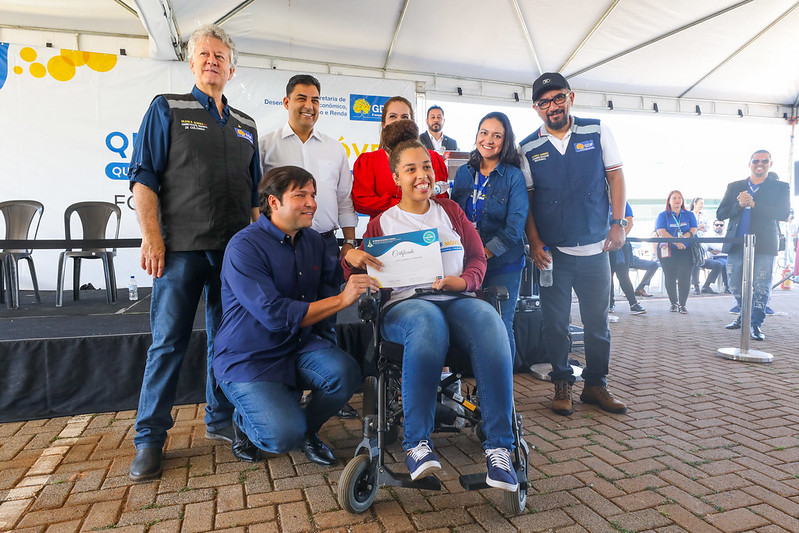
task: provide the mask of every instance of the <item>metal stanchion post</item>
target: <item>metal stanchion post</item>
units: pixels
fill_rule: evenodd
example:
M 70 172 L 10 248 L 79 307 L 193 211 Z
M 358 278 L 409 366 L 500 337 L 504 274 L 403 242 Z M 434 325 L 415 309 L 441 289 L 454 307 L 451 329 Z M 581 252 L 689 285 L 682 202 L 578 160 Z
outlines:
M 746 234 L 744 237 L 743 258 L 741 316 L 740 314 L 741 328 L 741 337 L 740 348 L 720 348 L 716 354 L 720 357 L 732 360 L 762 363 L 769 363 L 773 361 L 773 354 L 749 349 L 751 330 L 751 316 L 753 289 L 754 254 L 755 234 Z

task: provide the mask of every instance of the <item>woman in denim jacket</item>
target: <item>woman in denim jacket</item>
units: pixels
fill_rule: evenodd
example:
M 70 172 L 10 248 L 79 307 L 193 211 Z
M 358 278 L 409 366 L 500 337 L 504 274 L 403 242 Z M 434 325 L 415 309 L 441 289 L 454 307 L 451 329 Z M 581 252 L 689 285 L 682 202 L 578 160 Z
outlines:
M 524 176 L 519 168 L 520 159 L 511 125 L 507 116 L 500 112 L 491 112 L 481 119 L 476 137 L 476 148 L 471 152 L 469 161 L 457 170 L 450 198 L 457 202 L 477 229 L 483 242 L 488 264 L 483 286 L 506 286 L 510 298 L 501 304 L 502 318 L 507 330 L 512 357 L 515 353 L 515 342 L 513 330 L 513 321 L 521 280 L 521 274 L 525 264 L 524 251 L 524 230 L 529 208 L 528 196 Z

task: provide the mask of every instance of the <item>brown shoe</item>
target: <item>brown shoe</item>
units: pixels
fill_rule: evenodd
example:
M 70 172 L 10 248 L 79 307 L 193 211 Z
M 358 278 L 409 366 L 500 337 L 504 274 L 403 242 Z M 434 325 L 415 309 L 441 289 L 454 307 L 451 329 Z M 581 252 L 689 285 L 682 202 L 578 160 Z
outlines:
M 551 405 L 551 409 L 557 414 L 565 416 L 573 414 L 572 389 L 572 385 L 566 380 L 560 380 L 558 381 L 554 381 L 555 393 Z
M 617 414 L 623 414 L 627 412 L 627 406 L 622 402 L 614 398 L 608 390 L 606 386 L 593 385 L 593 386 L 585 385 L 579 399 L 584 403 L 597 405 L 602 409 L 609 412 Z
M 652 295 L 646 292 L 646 290 L 642 288 L 643 289 L 640 289 L 636 290 L 634 294 L 637 296 L 644 297 L 651 297 Z

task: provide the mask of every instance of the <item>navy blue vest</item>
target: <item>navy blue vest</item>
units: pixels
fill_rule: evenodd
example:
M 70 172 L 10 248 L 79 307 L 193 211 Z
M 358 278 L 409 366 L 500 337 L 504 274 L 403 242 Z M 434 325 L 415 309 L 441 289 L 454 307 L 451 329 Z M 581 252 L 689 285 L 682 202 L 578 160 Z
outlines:
M 249 224 L 252 215 L 253 183 L 249 167 L 257 145 L 257 131 L 254 119 L 231 107 L 228 119 L 223 129 L 192 94 L 178 95 L 169 94 L 165 96 L 170 108 L 170 140 L 167 165 L 163 173 L 159 195 L 159 217 L 167 251 L 224 250 L 230 238 Z
M 549 246 L 573 246 L 591 244 L 605 239 L 610 227 L 609 196 L 600 140 L 600 120 L 573 118 L 572 133 L 565 155 L 561 155 L 540 129 L 526 138 L 520 143 L 523 155 L 527 160 L 532 175 L 534 187 L 532 209 L 537 230 L 543 242 Z

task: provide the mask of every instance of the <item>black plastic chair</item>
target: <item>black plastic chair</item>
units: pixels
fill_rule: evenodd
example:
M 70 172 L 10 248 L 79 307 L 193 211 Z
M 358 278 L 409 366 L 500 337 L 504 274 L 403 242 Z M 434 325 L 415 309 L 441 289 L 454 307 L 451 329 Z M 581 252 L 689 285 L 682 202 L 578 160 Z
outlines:
M 0 211 L 3 215 L 5 223 L 5 239 L 18 240 L 25 240 L 30 238 L 32 228 L 32 239 L 36 239 L 44 207 L 40 202 L 32 200 L 12 200 L 10 201 L 0 202 Z M 0 254 L 0 273 L 2 273 L 0 284 L 0 303 L 2 303 L 2 285 L 4 281 L 8 292 L 7 304 L 9 308 L 19 308 L 19 285 L 18 264 L 20 259 L 27 260 L 37 303 L 41 302 L 34 262 L 32 256 L 32 249 L 5 249 Z
M 56 295 L 56 306 L 61 307 L 63 303 L 63 290 L 66 265 L 65 259 L 73 258 L 73 300 L 79 300 L 81 259 L 101 259 L 103 263 L 107 297 L 107 302 L 111 304 L 117 301 L 117 290 L 113 258 L 116 254 L 116 247 L 110 250 L 105 248 L 85 248 L 81 250 L 67 249 L 59 255 L 58 275 Z M 118 239 L 121 216 L 121 209 L 117 205 L 106 202 L 82 202 L 71 205 L 67 208 L 64 215 L 66 240 L 71 240 L 71 216 L 77 212 L 82 225 L 83 239 L 93 240 L 98 239 L 106 239 L 107 228 L 112 215 L 116 216 L 114 239 Z

